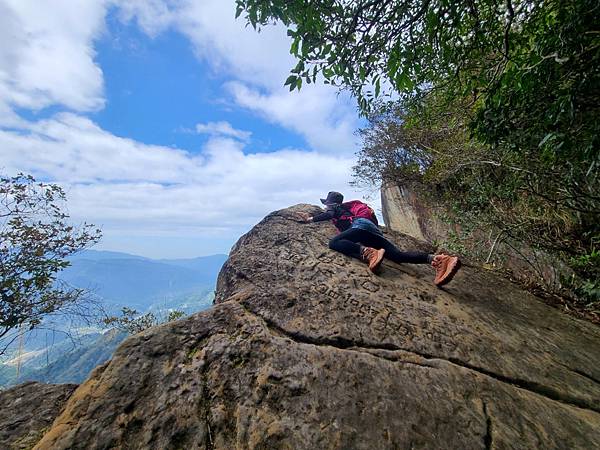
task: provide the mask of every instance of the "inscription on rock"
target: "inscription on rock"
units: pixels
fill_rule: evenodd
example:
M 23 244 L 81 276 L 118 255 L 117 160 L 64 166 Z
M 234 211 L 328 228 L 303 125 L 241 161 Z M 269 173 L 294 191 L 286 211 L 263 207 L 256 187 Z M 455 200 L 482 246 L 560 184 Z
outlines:
M 396 285 L 395 281 L 380 279 L 365 274 L 357 276 L 348 272 L 347 281 L 343 277 L 335 287 L 323 282 L 311 285 L 310 289 L 317 294 L 317 298 L 312 298 L 313 308 L 338 308 L 356 317 L 358 327 L 366 327 L 373 333 L 380 336 L 392 335 L 399 339 L 410 341 L 414 339 L 417 333 L 417 325 L 407 321 L 406 308 L 420 311 L 414 318 L 425 318 L 433 316 L 429 306 L 418 307 L 418 304 L 435 304 L 435 298 L 405 286 L 398 286 L 399 295 L 392 293 L 383 287 L 390 284 Z M 334 279 L 339 277 L 351 263 L 345 257 L 327 251 L 316 254 L 304 253 L 282 246 L 277 267 L 279 271 L 284 272 L 289 277 L 290 272 L 295 272 L 294 277 L 300 277 L 309 281 L 323 280 L 323 276 Z M 429 330 L 422 335 L 438 345 L 448 346 L 446 336 Z M 427 320 L 418 326 L 423 330 L 427 329 L 429 324 Z M 328 325 L 331 321 L 322 317 L 319 322 Z M 277 236 L 276 242 L 289 237 Z M 297 272 L 293 269 L 302 267 L 302 271 Z M 377 296 L 380 291 L 382 296 Z
M 348 291 L 340 291 L 332 287 L 325 284 L 317 284 L 313 289 L 317 293 L 330 299 L 336 301 L 335 307 L 339 307 L 351 315 L 360 317 L 360 322 L 362 325 L 371 327 L 377 333 L 391 332 L 406 337 L 410 336 L 414 328 L 409 324 L 404 323 L 393 305 L 370 301 L 361 301 L 360 297 L 360 293 L 352 293 Z M 381 288 L 374 283 L 362 282 L 361 286 L 369 292 Z M 365 295 L 363 299 L 368 300 L 369 296 Z
M 369 280 L 368 280 L 361 282 L 361 287 L 368 291 L 372 293 L 374 293 L 380 290 L 380 286 L 377 284 Z

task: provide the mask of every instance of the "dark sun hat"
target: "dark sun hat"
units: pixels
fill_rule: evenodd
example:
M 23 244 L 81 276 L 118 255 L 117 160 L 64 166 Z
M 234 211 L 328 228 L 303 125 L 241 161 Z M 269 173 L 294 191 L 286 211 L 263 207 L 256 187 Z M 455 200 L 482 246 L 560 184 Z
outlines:
M 341 193 L 332 191 L 327 194 L 327 197 L 324 199 L 320 199 L 321 201 L 324 205 L 341 204 L 343 201 L 343 196 Z

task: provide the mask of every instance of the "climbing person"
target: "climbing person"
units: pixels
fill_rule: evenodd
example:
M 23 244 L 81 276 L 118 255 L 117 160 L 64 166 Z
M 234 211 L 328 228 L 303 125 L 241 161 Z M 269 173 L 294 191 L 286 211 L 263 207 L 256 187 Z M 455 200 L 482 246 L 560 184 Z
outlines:
M 400 250 L 383 236 L 373 209 L 361 201 L 355 200 L 343 203 L 343 194 L 336 192 L 329 192 L 326 198 L 321 200 L 327 209 L 322 213 L 312 216 L 307 213 L 301 213 L 300 218 L 305 222 L 318 222 L 331 220 L 340 233 L 329 241 L 329 248 L 368 263 L 369 269 L 376 274 L 384 257 L 398 263 L 425 264 L 431 264 L 436 272 L 434 284 L 438 286 L 444 285 L 450 282 L 460 267 L 460 261 L 458 257 L 445 254 L 430 254 L 416 251 L 404 252 Z

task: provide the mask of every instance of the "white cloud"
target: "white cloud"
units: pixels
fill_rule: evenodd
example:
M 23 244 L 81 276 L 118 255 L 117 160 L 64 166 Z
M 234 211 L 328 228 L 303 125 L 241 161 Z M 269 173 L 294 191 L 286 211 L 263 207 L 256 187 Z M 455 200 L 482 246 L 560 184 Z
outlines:
M 196 132 L 200 134 L 207 134 L 213 136 L 219 136 L 232 137 L 246 142 L 249 140 L 252 133 L 251 132 L 235 129 L 232 126 L 229 122 L 223 121 L 217 122 L 210 122 L 203 124 L 197 124 L 195 128 Z
M 201 1 L 185 0 L 176 15 L 175 26 L 187 36 L 194 45 L 198 55 L 206 59 L 216 67 L 228 70 L 236 79 L 226 86 L 237 105 L 255 112 L 270 121 L 301 134 L 314 150 L 329 152 L 352 154 L 357 151 L 357 141 L 353 133 L 359 124 L 355 101 L 346 93 L 339 93 L 335 87 L 320 84 L 304 85 L 300 92 L 290 92 L 283 84 L 295 62 L 289 51 L 291 42 L 282 24 L 264 27 L 260 33 L 246 26 L 243 18 L 235 19 L 235 3 L 218 0 Z
M 255 112 L 272 122 L 303 135 L 311 147 L 320 151 L 331 153 L 340 153 L 352 155 L 357 151 L 357 140 L 353 133 L 358 125 L 357 115 L 354 108 L 354 102 L 347 98 L 335 97 L 327 86 L 315 85 L 309 85 L 300 93 L 290 93 L 283 88 L 264 94 L 240 82 L 232 82 L 227 85 L 228 91 L 232 94 L 237 104 Z
M 174 19 L 172 8 L 179 2 L 167 0 L 113 0 L 118 6 L 118 13 L 122 21 L 136 21 L 145 33 L 153 37 L 168 28 L 172 23 Z
M 175 239 L 183 236 L 198 240 L 198 247 L 216 238 L 221 239 L 225 252 L 238 236 L 271 211 L 299 203 L 316 203 L 329 189 L 345 192 L 348 198 L 361 195 L 347 185 L 354 158 L 287 149 L 269 153 L 244 154 L 244 144 L 236 139 L 217 137 L 209 139 L 199 157 L 178 149 L 143 144 L 107 133 L 87 118 L 73 114 L 64 114 L 58 117 L 32 124 L 26 130 L 0 131 L 0 144 L 6 171 L 23 171 L 58 182 L 67 188 L 69 210 L 76 220 L 93 222 L 103 227 L 109 241 L 118 236 L 161 236 Z M 202 253 L 202 248 L 181 248 L 189 256 Z
M 131 20 L 137 19 L 149 33 L 155 33 L 167 27 L 172 27 L 182 33 L 190 40 L 198 57 L 209 62 L 215 71 L 221 74 L 228 73 L 233 79 L 225 86 L 237 105 L 257 113 L 266 120 L 294 131 L 304 137 L 313 150 L 352 154 L 357 150 L 357 141 L 353 133 L 360 124 L 357 113 L 355 101 L 346 93 L 339 93 L 335 87 L 320 84 L 304 85 L 303 89 L 291 93 L 283 84 L 295 62 L 293 57 L 289 54 L 290 40 L 283 25 L 266 26 L 259 33 L 251 27 L 246 27 L 243 18 L 235 19 L 235 2 L 219 0 L 160 2 L 155 0 L 149 4 L 138 1 L 129 4 L 127 18 Z
M 15 117 L 7 113 L 13 106 L 35 110 L 56 104 L 60 104 L 79 111 L 88 111 L 100 108 L 104 105 L 102 71 L 94 62 L 93 40 L 102 32 L 107 4 L 106 0 L 87 0 L 84 8 L 78 0 L 58 0 L 50 2 L 15 0 L 1 0 L 0 5 L 0 107 L 0 120 L 14 121 Z
M 24 171 L 67 187 L 70 211 L 75 220 L 95 222 L 104 228 L 107 245 L 126 251 L 145 248 L 148 255 L 160 247 L 165 256 L 192 256 L 204 253 L 200 248 L 211 248 L 208 252 L 223 251 L 243 232 L 269 212 L 300 202 L 316 202 L 329 190 L 343 191 L 348 197 L 361 197 L 348 186 L 356 140 L 352 134 L 358 123 L 353 102 L 330 86 L 305 86 L 300 93 L 289 93 L 282 85 L 293 62 L 283 26 L 267 27 L 259 34 L 234 17 L 236 4 L 219 0 L 101 0 L 40 2 L 29 0 L 0 0 L 0 145 L 2 170 L 8 173 Z M 196 131 L 211 136 L 200 153 L 143 143 L 110 134 L 81 113 L 101 109 L 105 103 L 102 71 L 95 60 L 94 41 L 105 32 L 104 18 L 112 6 L 122 20 L 135 22 L 151 37 L 171 27 L 188 38 L 198 57 L 207 60 L 216 73 L 230 77 L 224 91 L 235 104 L 305 137 L 312 150 L 286 149 L 268 153 L 243 153 L 251 131 L 234 129 L 227 121 L 198 124 Z M 72 111 L 32 123 L 16 115 L 15 108 L 37 109 L 59 104 Z M 152 237 L 163 243 L 151 248 L 143 245 Z M 177 242 L 169 255 L 164 242 Z
M 186 152 L 157 146 L 145 145 L 132 140 L 117 137 L 101 129 L 88 118 L 70 113 L 62 113 L 51 119 L 29 124 L 27 128 L 17 133 L 7 130 L 0 130 L 0 145 L 3 150 L 3 163 L 6 171 L 26 170 L 54 179 L 68 180 L 72 182 L 91 182 L 103 180 L 130 180 L 162 182 L 188 181 L 190 176 L 187 172 L 188 156 Z
M 273 88 L 281 86 L 294 62 L 289 52 L 290 41 L 283 26 L 272 26 L 264 28 L 259 34 L 252 27 L 246 27 L 243 18 L 235 19 L 235 1 L 211 0 L 198 1 L 194 0 L 182 0 L 173 7 L 173 25 L 190 39 L 198 56 L 207 60 L 218 70 L 226 69 L 237 79 L 259 85 L 266 88 Z
M 74 111 L 90 111 L 102 108 L 105 102 L 102 71 L 95 61 L 94 41 L 105 32 L 104 18 L 112 6 L 121 20 L 135 22 L 151 37 L 169 28 L 177 30 L 189 39 L 198 57 L 206 60 L 221 77 L 225 72 L 233 79 L 228 91 L 237 105 L 257 113 L 265 119 L 301 134 L 314 150 L 337 152 L 343 149 L 353 154 L 356 146 L 353 131 L 359 125 L 353 100 L 328 85 L 306 86 L 299 92 L 290 93 L 282 85 L 295 61 L 289 54 L 290 40 L 283 25 L 265 27 L 260 33 L 247 26 L 242 18 L 235 19 L 235 2 L 219 0 L 88 0 L 83 4 L 74 0 L 57 0 L 53 2 L 37 2 L 29 0 L 0 0 L 0 42 L 7 43 L 0 46 L 0 125 L 11 126 L 18 124 L 19 118 L 14 112 L 15 107 L 37 110 L 53 105 L 62 105 Z

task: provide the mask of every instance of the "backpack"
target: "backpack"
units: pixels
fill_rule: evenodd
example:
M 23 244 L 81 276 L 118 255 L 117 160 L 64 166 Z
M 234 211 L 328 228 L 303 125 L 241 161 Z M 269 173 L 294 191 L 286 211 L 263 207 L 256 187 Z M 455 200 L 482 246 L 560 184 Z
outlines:
M 366 204 L 358 200 L 354 200 L 347 202 L 341 204 L 343 211 L 341 216 L 332 220 L 333 224 L 339 229 L 338 224 L 339 221 L 349 221 L 350 225 L 354 219 L 359 218 L 364 218 L 372 221 L 376 226 L 378 223 L 374 210 Z

